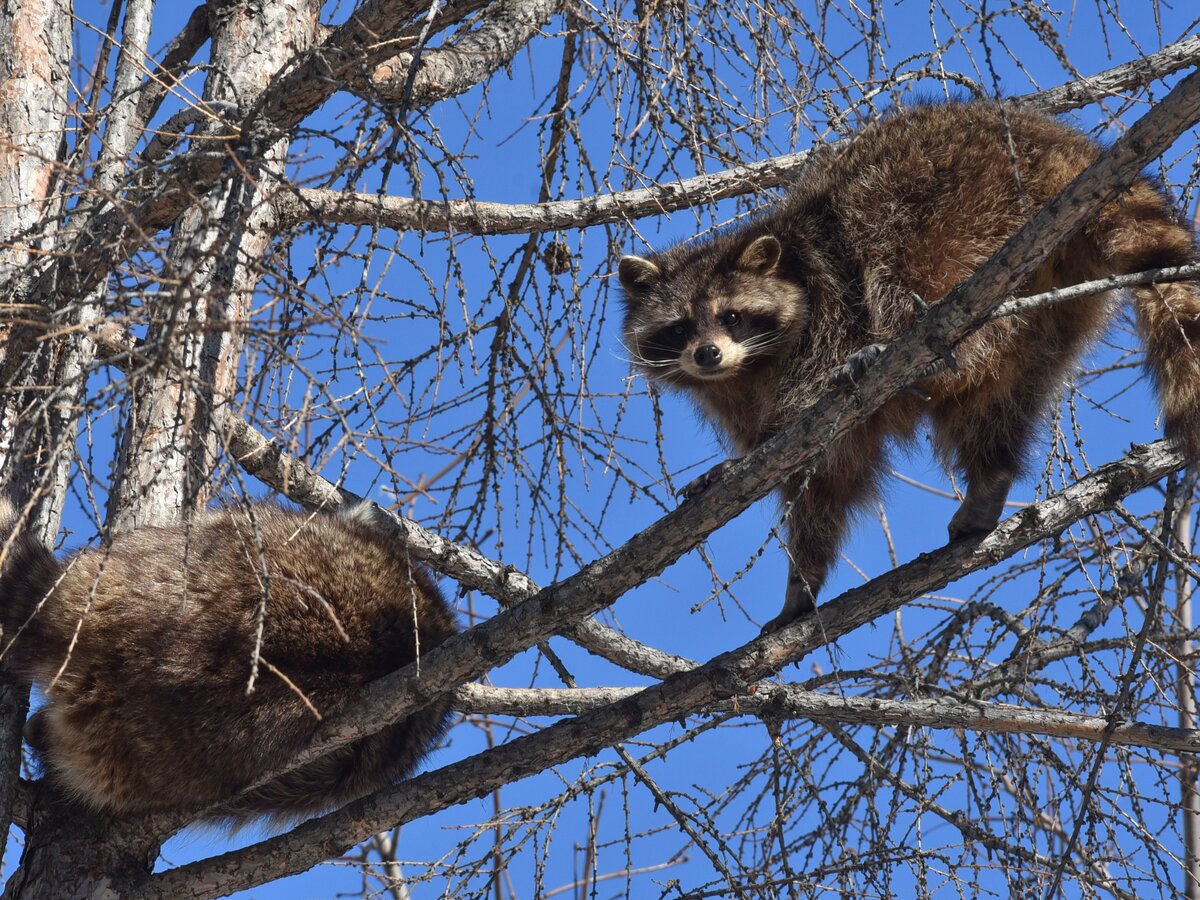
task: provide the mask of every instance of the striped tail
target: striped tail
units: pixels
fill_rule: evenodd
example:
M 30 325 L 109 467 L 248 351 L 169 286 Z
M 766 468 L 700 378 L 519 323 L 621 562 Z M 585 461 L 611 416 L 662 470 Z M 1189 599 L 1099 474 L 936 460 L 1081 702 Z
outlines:
M 1191 461 L 1200 460 L 1200 287 L 1192 281 L 1143 285 L 1132 290 L 1139 329 L 1145 349 L 1146 365 L 1156 387 L 1162 407 L 1166 434 L 1182 449 Z M 1139 179 L 1125 196 L 1105 209 L 1099 218 L 1101 251 L 1117 274 L 1128 274 L 1150 269 L 1188 265 L 1200 259 L 1193 233 L 1180 223 L 1168 199 L 1146 179 Z

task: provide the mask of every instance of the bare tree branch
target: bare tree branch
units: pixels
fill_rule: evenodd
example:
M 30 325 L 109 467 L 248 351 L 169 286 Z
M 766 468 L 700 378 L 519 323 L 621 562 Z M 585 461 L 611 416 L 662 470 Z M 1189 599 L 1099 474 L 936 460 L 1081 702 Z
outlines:
M 1152 81 L 1196 65 L 1200 58 L 1200 36 L 1192 36 L 1173 43 L 1156 52 L 1117 66 L 1100 73 L 1045 90 L 1012 98 L 1014 102 L 1048 112 L 1062 112 L 1079 107 L 1144 86 Z
M 752 693 L 706 707 L 703 711 L 897 726 L 972 730 L 987 733 L 1038 734 L 1057 738 L 1100 742 L 1109 723 L 1108 718 L 982 702 L 964 702 L 947 698 L 896 700 L 828 694 L 765 681 L 754 686 Z M 454 708 L 465 713 L 523 716 L 556 716 L 579 715 L 637 695 L 643 688 L 626 687 L 558 688 L 503 688 L 468 683 L 454 692 Z M 1109 739 L 1113 745 L 1142 747 L 1161 752 L 1186 754 L 1200 752 L 1200 729 L 1127 722 L 1117 725 Z
M 460 94 L 483 81 L 486 77 L 507 64 L 516 52 L 527 43 L 562 5 L 561 0 L 500 0 L 489 8 L 489 16 L 477 29 L 452 42 L 422 53 L 415 77 L 411 71 L 413 56 L 411 52 L 402 53 L 380 64 L 371 73 L 372 95 L 398 103 L 415 103 L 423 105 Z
M 236 851 L 152 876 L 145 887 L 129 888 L 130 898 L 214 897 L 304 869 L 384 828 L 402 824 L 580 755 L 730 698 L 750 694 L 759 680 L 828 643 L 971 571 L 985 567 L 1036 542 L 1055 535 L 1080 518 L 1111 506 L 1125 495 L 1153 483 L 1184 464 L 1181 456 L 1161 442 L 1134 448 L 1126 457 L 1104 466 L 1063 491 L 1010 517 L 982 540 L 960 542 L 917 558 L 821 606 L 817 613 L 629 697 L 450 766 L 420 776 L 296 828 L 293 832 Z M 449 642 L 422 660 L 423 679 L 445 667 L 441 658 L 456 651 Z M 415 666 L 373 683 L 367 695 L 389 682 L 407 691 Z M 469 641 L 482 630 L 482 625 L 463 635 L 457 643 Z
M 527 234 L 593 226 L 651 216 L 785 185 L 804 167 L 809 151 L 789 154 L 662 184 L 579 199 L 535 204 L 509 204 L 478 200 L 434 201 L 317 189 L 302 189 L 278 194 L 275 200 L 281 221 L 291 224 L 308 221 L 335 222 L 350 225 L 378 225 L 395 229 L 476 234 Z M 1200 38 L 1187 38 L 1145 58 L 1060 87 L 1015 98 L 1013 102 L 1050 112 L 1063 112 L 1173 73 L 1200 61 Z

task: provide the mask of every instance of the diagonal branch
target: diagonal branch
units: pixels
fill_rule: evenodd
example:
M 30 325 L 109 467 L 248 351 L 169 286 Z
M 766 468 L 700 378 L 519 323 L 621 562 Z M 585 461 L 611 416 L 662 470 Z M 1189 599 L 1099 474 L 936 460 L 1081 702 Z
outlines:
M 1200 59 L 1200 36 L 1192 36 L 1173 43 L 1156 52 L 1109 69 L 1095 75 L 1079 79 L 1057 87 L 1013 98 L 1013 102 L 1050 113 L 1057 113 L 1084 106 L 1105 98 L 1117 95 L 1197 64 Z
M 390 519 L 401 543 L 413 556 L 468 588 L 481 591 L 510 607 L 536 594 L 540 589 L 530 578 L 514 568 L 492 560 L 473 550 L 461 546 L 394 512 L 377 507 L 379 512 Z M 332 508 L 347 502 L 361 502 L 362 498 L 332 483 L 267 439 L 247 422 L 231 416 L 226 437 L 227 448 L 244 470 L 297 503 L 313 508 Z M 626 669 L 659 678 L 694 667 L 693 661 L 660 650 L 632 639 L 591 619 L 585 619 L 563 633 L 590 652 Z
M 565 580 L 453 638 L 423 656 L 419 678 L 413 665 L 371 683 L 356 706 L 323 722 L 310 745 L 279 772 L 291 770 L 362 737 L 461 684 L 474 679 L 549 636 L 579 623 L 634 587 L 655 576 L 789 476 L 818 458 L 828 444 L 854 427 L 917 378 L 939 355 L 934 349 L 958 342 L 982 322 L 1007 294 L 1017 289 L 1040 262 L 1071 235 L 1200 115 L 1200 73 L 1193 73 L 1100 156 L 1054 200 L 1022 227 L 988 262 L 920 317 L 903 337 L 888 347 L 855 385 L 837 384 L 796 422 L 743 458 L 719 465 L 711 486 L 614 550 Z
M 502 785 L 714 705 L 728 698 L 747 696 L 758 689 L 757 682 L 790 663 L 797 663 L 813 650 L 903 606 L 912 598 L 935 590 L 968 573 L 991 565 L 1034 543 L 1053 537 L 1079 519 L 1110 507 L 1126 495 L 1151 484 L 1185 464 L 1181 454 L 1161 442 L 1135 447 L 1123 458 L 1100 468 L 1062 491 L 1010 517 L 980 541 L 961 541 L 913 560 L 821 606 L 817 613 L 618 702 L 405 782 L 258 844 L 152 876 L 145 884 L 129 887 L 124 895 L 131 898 L 214 897 L 307 868 L 350 847 L 377 830 L 413 820 L 486 793 Z M 433 653 L 422 664 L 429 668 Z

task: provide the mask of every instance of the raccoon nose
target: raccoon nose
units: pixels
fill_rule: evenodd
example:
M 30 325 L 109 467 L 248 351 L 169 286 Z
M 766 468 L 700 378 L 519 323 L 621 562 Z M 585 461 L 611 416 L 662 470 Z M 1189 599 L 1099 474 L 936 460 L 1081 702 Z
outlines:
M 694 359 L 697 365 L 703 368 L 710 368 L 715 366 L 721 361 L 722 355 L 720 348 L 715 345 L 710 343 L 701 346 L 694 351 Z

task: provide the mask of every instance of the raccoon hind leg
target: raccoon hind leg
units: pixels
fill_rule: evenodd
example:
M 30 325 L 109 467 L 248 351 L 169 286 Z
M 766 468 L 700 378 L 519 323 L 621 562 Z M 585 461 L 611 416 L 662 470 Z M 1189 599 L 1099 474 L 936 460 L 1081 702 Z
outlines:
M 1049 370 L 1034 368 L 1022 375 L 996 379 L 974 393 L 945 400 L 933 411 L 934 437 L 939 454 L 965 476 L 966 488 L 964 499 L 948 524 L 948 536 L 951 541 L 989 532 L 999 523 L 1012 483 L 1022 470 L 1031 440 L 1061 382 L 1059 366 Z

